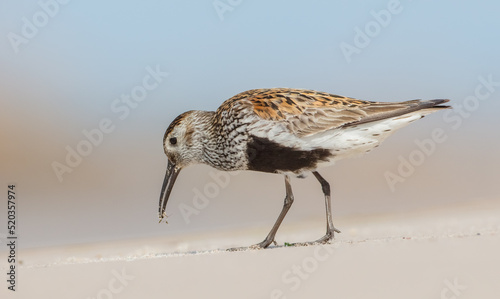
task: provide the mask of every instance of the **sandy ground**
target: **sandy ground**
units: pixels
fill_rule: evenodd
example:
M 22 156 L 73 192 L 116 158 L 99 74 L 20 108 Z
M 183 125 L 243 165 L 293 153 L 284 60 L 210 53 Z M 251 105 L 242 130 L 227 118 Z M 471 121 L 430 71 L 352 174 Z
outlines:
M 25 250 L 19 252 L 23 264 L 19 265 L 16 292 L 7 291 L 5 282 L 0 291 L 1 298 L 261 298 L 497 298 L 500 293 L 499 273 L 500 263 L 500 201 L 479 201 L 472 204 L 450 206 L 407 214 L 391 215 L 372 215 L 336 219 L 336 224 L 342 231 L 332 244 L 296 247 L 276 246 L 270 249 L 229 252 L 225 248 L 248 245 L 262 240 L 269 228 L 259 227 L 241 231 L 230 231 L 163 238 L 139 239 L 96 244 Z M 319 238 L 323 232 L 324 223 L 316 221 L 301 223 L 287 223 L 278 233 L 277 240 L 279 245 Z M 6 273 L 6 258 L 1 258 L 2 273 Z

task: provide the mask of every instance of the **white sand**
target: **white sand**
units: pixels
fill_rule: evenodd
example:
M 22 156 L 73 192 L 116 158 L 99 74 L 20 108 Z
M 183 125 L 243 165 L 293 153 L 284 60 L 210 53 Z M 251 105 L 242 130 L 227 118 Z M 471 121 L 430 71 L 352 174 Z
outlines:
M 402 215 L 379 215 L 336 219 L 336 225 L 343 231 L 330 246 L 280 247 L 263 250 L 228 252 L 222 249 L 255 243 L 264 238 L 269 228 L 261 227 L 253 229 L 167 238 L 142 239 L 56 248 L 26 250 L 18 253 L 23 262 L 18 271 L 17 291 L 13 294 L 4 287 L 0 290 L 1 298 L 420 298 L 497 298 L 500 293 L 500 201 L 481 201 L 474 204 L 448 207 Z M 281 244 L 316 239 L 323 233 L 324 223 L 316 221 L 308 223 L 287 224 L 278 232 L 277 241 Z M 6 271 L 6 260 L 1 258 L 2 274 Z

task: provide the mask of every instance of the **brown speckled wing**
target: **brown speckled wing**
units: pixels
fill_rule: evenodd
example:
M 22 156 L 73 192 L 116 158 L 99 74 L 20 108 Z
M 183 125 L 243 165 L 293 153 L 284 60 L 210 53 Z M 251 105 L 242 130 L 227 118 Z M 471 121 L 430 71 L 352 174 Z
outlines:
M 398 116 L 418 110 L 430 108 L 447 108 L 447 106 L 433 107 L 437 105 L 448 101 L 446 100 L 422 101 L 418 100 L 392 103 L 364 101 L 332 94 L 310 90 L 279 88 L 253 89 L 236 95 L 224 103 L 219 109 L 227 109 L 235 105 L 242 105 L 251 107 L 256 115 L 263 120 L 282 122 L 286 122 L 290 131 L 300 137 L 311 135 L 335 128 L 360 124 Z

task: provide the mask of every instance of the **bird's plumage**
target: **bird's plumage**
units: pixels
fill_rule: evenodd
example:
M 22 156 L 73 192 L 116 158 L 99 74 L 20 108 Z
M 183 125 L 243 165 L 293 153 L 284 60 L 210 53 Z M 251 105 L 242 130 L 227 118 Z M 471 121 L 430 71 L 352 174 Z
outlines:
M 319 165 L 324 166 L 329 165 L 340 159 L 370 151 L 398 129 L 428 114 L 449 107 L 439 105 L 449 100 L 432 100 L 428 101 L 414 100 L 402 102 L 374 102 L 359 100 L 327 93 L 300 89 L 272 88 L 249 90 L 236 95 L 224 102 L 215 112 L 199 111 L 188 111 L 178 116 L 170 125 L 164 135 L 165 152 L 170 159 L 182 160 L 183 164 L 205 163 L 221 170 L 251 170 L 300 175 L 304 172 L 316 169 Z M 166 139 L 175 135 L 180 141 L 180 145 L 170 146 Z
M 328 165 L 340 159 L 368 152 L 397 130 L 426 115 L 442 109 L 451 108 L 442 104 L 449 100 L 415 100 L 400 102 L 377 102 L 365 101 L 317 91 L 285 88 L 249 90 L 236 95 L 224 102 L 215 112 L 205 111 L 188 111 L 178 116 L 167 129 L 164 136 L 164 149 L 169 161 L 168 168 L 160 201 L 160 219 L 164 217 L 166 199 L 162 202 L 162 198 L 168 197 L 176 177 L 182 168 L 192 164 L 203 163 L 223 171 L 240 170 L 250 170 L 284 174 L 286 178 L 290 175 L 301 175 L 306 172 L 313 172 L 322 185 L 325 197 L 329 203 L 329 185 L 315 170 Z M 334 230 L 330 214 L 326 239 L 331 239 Z M 264 246 L 269 245 L 268 241 L 275 238 L 272 230 Z M 287 179 L 287 197 L 292 196 Z
M 256 89 L 243 92 L 234 96 L 223 103 L 217 111 L 220 118 L 222 111 L 227 111 L 239 106 L 243 108 L 245 115 L 255 114 L 262 121 L 268 121 L 274 124 L 286 122 L 286 126 L 290 132 L 299 137 L 303 137 L 346 126 L 350 126 L 393 117 L 419 110 L 428 108 L 439 109 L 447 107 L 434 107 L 449 100 L 439 100 L 425 101 L 415 100 L 394 103 L 388 102 L 370 102 L 327 93 L 300 89 L 278 88 L 270 89 Z
M 424 101 L 416 100 L 392 103 L 364 101 L 322 92 L 297 89 L 273 88 L 251 90 L 238 94 L 227 100 L 216 110 L 214 117 L 214 128 L 222 126 L 219 135 L 225 137 L 225 141 L 239 138 L 238 143 L 247 145 L 237 149 L 247 151 L 246 169 L 269 172 L 301 174 L 314 169 L 319 165 L 325 166 L 331 164 L 336 160 L 366 152 L 377 146 L 394 131 L 427 114 L 449 106 L 438 106 L 448 100 L 438 100 Z M 280 157 L 286 157 L 297 162 L 309 159 L 310 163 L 296 163 L 295 167 L 282 167 Z M 255 154 L 262 159 L 254 159 Z

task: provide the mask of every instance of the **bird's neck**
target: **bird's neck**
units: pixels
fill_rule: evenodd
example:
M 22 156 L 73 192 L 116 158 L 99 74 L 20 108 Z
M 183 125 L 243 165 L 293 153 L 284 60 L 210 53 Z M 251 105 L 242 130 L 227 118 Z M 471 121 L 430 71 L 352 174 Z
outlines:
M 208 165 L 220 170 L 237 170 L 244 169 L 243 165 L 244 153 L 243 149 L 238 150 L 232 143 L 234 138 L 221 121 L 221 120 L 215 112 L 210 112 L 204 111 L 202 115 L 203 120 L 199 127 L 200 131 L 202 132 L 200 142 L 202 146 L 202 153 L 200 162 Z

